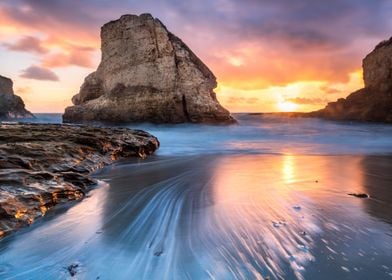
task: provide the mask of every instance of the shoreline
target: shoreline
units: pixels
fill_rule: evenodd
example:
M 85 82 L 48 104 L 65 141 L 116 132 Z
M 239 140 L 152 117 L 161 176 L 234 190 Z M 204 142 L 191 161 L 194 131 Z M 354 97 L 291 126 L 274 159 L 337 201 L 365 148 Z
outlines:
M 155 152 L 159 147 L 159 140 L 152 135 L 143 131 L 124 128 L 103 128 L 79 125 L 17 123 L 17 124 L 1 123 L 0 129 L 0 238 L 31 224 L 38 218 L 46 214 L 48 210 L 56 205 L 75 200 L 81 200 L 86 194 L 97 182 L 92 176 L 93 172 L 122 158 L 136 157 L 143 158 Z
M 140 162 L 136 159 L 119 161 L 96 172 L 92 177 L 104 183 L 95 188 L 82 202 L 66 204 L 66 211 L 57 207 L 30 229 L 25 229 L 2 240 L 1 256 L 5 268 L 0 274 L 4 278 L 20 278 L 44 276 L 48 278 L 70 278 L 68 267 L 75 267 L 75 277 L 83 279 L 136 278 L 162 279 L 162 271 L 180 278 L 208 278 L 209 271 L 216 279 L 269 277 L 273 279 L 328 279 L 330 270 L 339 279 L 348 276 L 357 279 L 366 279 L 373 276 L 379 279 L 388 279 L 381 266 L 388 265 L 392 238 L 388 234 L 391 230 L 389 173 L 392 163 L 392 157 L 347 156 L 245 155 L 207 155 L 183 157 L 158 156 Z M 370 198 L 364 199 L 350 196 L 349 193 L 368 193 Z M 242 266 L 248 260 L 251 266 Z M 373 256 L 375 261 L 366 261 Z

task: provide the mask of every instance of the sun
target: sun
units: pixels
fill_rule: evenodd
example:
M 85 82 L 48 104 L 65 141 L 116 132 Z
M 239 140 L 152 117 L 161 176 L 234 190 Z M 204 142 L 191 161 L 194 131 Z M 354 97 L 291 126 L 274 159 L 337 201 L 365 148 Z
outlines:
M 285 101 L 281 101 L 283 102 L 278 102 L 277 107 L 278 107 L 280 111 L 285 112 L 294 112 L 298 108 L 298 104 L 294 103 L 295 102 Z

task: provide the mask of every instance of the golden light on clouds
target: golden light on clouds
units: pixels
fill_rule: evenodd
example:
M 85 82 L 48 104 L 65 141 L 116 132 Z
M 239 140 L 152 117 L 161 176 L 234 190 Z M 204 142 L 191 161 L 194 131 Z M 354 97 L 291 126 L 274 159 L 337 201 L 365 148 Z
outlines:
M 244 62 L 242 58 L 240 57 L 235 57 L 233 56 L 228 58 L 228 62 L 232 65 L 238 67 L 244 65 Z
M 192 8 L 185 18 L 182 13 L 176 13 L 176 4 L 165 12 L 155 4 L 147 10 L 160 19 L 193 50 L 214 73 L 218 79 L 219 86 L 216 90 L 219 101 L 232 112 L 314 111 L 324 107 L 328 102 L 333 101 L 363 87 L 361 67 L 361 58 L 380 40 L 367 36 L 352 35 L 354 39 L 343 41 L 347 36 L 347 31 L 341 39 L 335 30 L 330 34 L 323 24 L 314 30 L 300 20 L 295 25 L 281 26 L 285 21 L 276 22 L 276 18 L 279 14 L 279 9 L 261 19 L 260 13 L 265 11 L 265 5 L 261 3 L 246 9 L 246 3 L 237 4 L 233 3 L 233 9 L 215 11 L 215 5 L 200 5 L 200 9 L 208 9 L 199 19 Z M 16 88 L 30 88 L 19 93 L 24 98 L 28 109 L 34 112 L 63 112 L 64 108 L 70 104 L 71 97 L 78 92 L 85 76 L 93 71 L 100 61 L 100 50 L 99 27 L 106 22 L 117 18 L 123 13 L 139 13 L 139 10 L 129 10 L 113 5 L 89 5 L 89 9 L 81 9 L 85 4 L 81 2 L 71 4 L 66 1 L 57 1 L 49 3 L 22 0 L 20 4 L 8 3 L 0 3 L 0 53 L 1 57 L 0 74 L 12 78 Z M 59 81 L 38 81 L 31 77 L 22 77 L 24 72 L 33 66 L 47 70 L 59 77 Z M 233 20 L 220 22 L 224 17 L 217 17 L 216 12 L 225 13 Z M 148 5 L 140 1 L 140 10 L 145 11 Z M 244 8 L 243 13 L 237 13 Z M 325 18 L 330 22 L 330 16 Z M 291 14 L 292 9 L 286 11 Z
M 216 90 L 218 98 L 222 104 L 234 112 L 280 112 L 311 111 L 323 108 L 327 103 L 346 96 L 350 93 L 358 89 L 363 87 L 362 70 L 358 70 L 348 74 L 349 78 L 347 82 L 331 83 L 327 81 L 301 81 L 295 82 L 282 86 L 272 86 L 260 89 L 256 88 L 252 89 L 242 89 L 241 84 L 232 86 L 226 86 L 226 80 L 219 80 L 219 85 Z
M 278 110 L 284 112 L 295 112 L 297 110 L 298 106 L 299 105 L 295 103 L 290 101 L 280 101 L 282 102 L 278 102 L 277 105 Z

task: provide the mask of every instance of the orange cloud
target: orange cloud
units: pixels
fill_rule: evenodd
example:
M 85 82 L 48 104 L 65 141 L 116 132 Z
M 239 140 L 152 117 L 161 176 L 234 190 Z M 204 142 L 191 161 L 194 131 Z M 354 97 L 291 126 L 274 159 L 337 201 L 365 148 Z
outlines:
M 60 50 L 58 52 L 50 54 L 44 57 L 42 61 L 42 65 L 46 67 L 64 67 L 74 65 L 82 67 L 91 68 L 95 65 L 93 55 L 97 50 L 93 48 L 89 47 L 78 46 L 71 44 L 66 43 L 59 44 L 58 42 L 54 45 L 60 47 Z
M 45 110 L 43 103 L 56 85 L 56 95 L 51 102 L 59 101 L 57 108 L 62 108 L 78 90 L 85 76 L 98 61 L 99 43 L 99 26 L 111 19 L 117 18 L 124 13 L 137 13 L 148 10 L 161 19 L 169 28 L 186 42 L 217 76 L 220 86 L 217 90 L 219 99 L 232 111 L 279 111 L 277 104 L 287 101 L 298 104 L 297 110 L 306 111 L 320 108 L 327 95 L 333 95 L 332 99 L 345 96 L 362 85 L 362 76 L 349 74 L 360 68 L 361 59 L 388 31 L 386 21 L 362 21 L 366 16 L 375 14 L 379 6 L 376 2 L 388 2 L 386 0 L 357 4 L 352 1 L 343 7 L 334 3 L 326 7 L 323 0 L 314 0 L 311 5 L 298 5 L 291 0 L 273 1 L 230 1 L 230 5 L 214 4 L 206 0 L 186 2 L 174 1 L 151 2 L 147 1 L 134 1 L 131 10 L 128 1 L 116 1 L 116 5 L 102 1 L 46 1 L 22 0 L 18 1 L 5 1 L 0 4 L 0 37 L 9 51 L 29 52 L 35 60 L 27 62 L 41 68 L 58 68 L 54 70 L 61 79 L 62 83 L 50 83 L 40 80 L 22 80 L 33 84 L 37 97 L 36 110 Z M 2 72 L 8 69 L 4 64 Z
M 48 52 L 48 49 L 43 46 L 41 40 L 35 37 L 31 36 L 23 36 L 17 42 L 13 43 L 4 43 L 3 46 L 12 51 L 31 52 L 40 53 L 38 54 L 43 54 Z
M 263 43 L 249 42 L 231 47 L 219 47 L 211 50 L 212 55 L 208 57 L 209 63 L 218 77 L 220 82 L 228 86 L 235 88 L 247 89 L 266 88 L 272 85 L 284 85 L 298 81 L 320 81 L 339 82 L 344 83 L 349 81 L 349 73 L 357 69 L 360 64 L 360 60 L 354 62 L 350 57 L 335 56 L 333 52 L 320 53 L 313 50 L 293 52 L 278 43 L 272 47 Z
M 54 39 L 53 37 L 42 40 L 38 38 L 30 36 L 25 36 L 13 43 L 5 43 L 2 45 L 11 51 L 24 52 L 30 52 L 38 54 L 41 58 L 41 65 L 44 67 L 49 67 L 53 68 L 58 67 L 65 67 L 74 65 L 82 67 L 91 68 L 94 66 L 93 56 L 97 52 L 96 48 L 75 45 L 59 38 Z
M 286 101 L 296 103 L 294 104 L 312 105 L 324 105 L 331 101 L 333 101 L 325 98 L 315 97 L 317 98 L 299 97 L 295 97 L 293 98 L 287 98 Z
M 62 24 L 49 17 L 43 17 L 42 21 L 36 20 L 30 20 L 29 24 L 11 16 L 6 7 L 0 7 L 0 38 L 4 40 L 8 38 L 14 38 L 17 34 L 19 39 L 11 43 L 5 43 L 2 45 L 11 51 L 26 52 L 31 52 L 37 54 L 41 59 L 41 66 L 46 67 L 65 67 L 73 65 L 83 67 L 91 68 L 95 65 L 94 56 L 99 48 L 99 32 L 98 28 L 93 32 L 89 32 L 84 28 L 78 28 L 71 23 L 67 24 Z M 26 14 L 26 18 L 28 19 L 32 10 L 20 8 L 18 12 Z M 22 34 L 40 34 L 37 37 Z
M 228 103 L 237 104 L 243 103 L 250 104 L 254 104 L 260 101 L 260 99 L 256 97 L 248 97 L 240 96 L 238 97 L 232 96 L 228 98 L 226 102 Z
M 226 85 L 222 82 L 216 90 L 218 98 L 223 105 L 235 112 L 265 112 L 288 111 L 311 111 L 321 109 L 331 100 L 335 100 L 340 97 L 344 97 L 359 88 L 363 87 L 362 72 L 358 70 L 350 73 L 348 82 L 339 82 L 333 83 L 325 81 L 296 81 L 283 86 L 270 86 L 265 88 L 255 89 L 240 89 L 231 87 Z M 326 92 L 332 88 L 337 91 L 331 98 L 326 97 L 331 94 Z
M 96 48 L 99 46 L 99 28 L 94 29 L 82 28 L 76 24 L 69 22 L 65 24 L 54 17 L 36 14 L 33 10 L 21 7 L 16 7 L 12 8 L 4 6 L 0 8 L 0 33 L 2 37 L 17 34 L 21 35 L 24 34 L 31 34 L 38 33 L 48 35 L 46 36 L 56 38 L 61 35 L 61 38 L 66 38 L 69 43 L 80 44 Z

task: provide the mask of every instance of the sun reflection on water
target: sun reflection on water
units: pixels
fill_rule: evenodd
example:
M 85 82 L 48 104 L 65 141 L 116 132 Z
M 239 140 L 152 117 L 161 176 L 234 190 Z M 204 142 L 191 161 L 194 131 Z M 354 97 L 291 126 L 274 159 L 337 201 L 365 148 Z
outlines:
M 221 236 L 229 234 L 233 242 L 229 245 L 231 254 L 226 253 L 215 258 L 224 258 L 232 263 L 232 267 L 241 267 L 241 263 L 251 264 L 248 271 L 249 276 L 254 277 L 264 270 L 264 277 L 269 275 L 275 278 L 284 277 L 285 273 L 284 268 L 287 264 L 291 267 L 291 271 L 298 279 L 302 279 L 302 271 L 305 265 L 314 258 L 311 252 L 312 244 L 311 234 L 320 229 L 312 215 L 308 215 L 307 209 L 298 206 L 298 197 L 289 185 L 296 180 L 296 165 L 295 158 L 290 155 L 280 157 L 252 158 L 239 156 L 234 159 L 223 159 L 216 165 L 215 178 L 213 186 L 215 206 L 214 215 L 220 217 L 212 222 L 215 226 L 215 234 Z M 255 258 L 259 261 L 255 265 L 251 260 Z M 237 254 L 242 255 L 239 260 Z
M 130 279 L 236 279 L 319 279 L 320 271 L 330 271 L 337 268 L 336 276 L 349 275 L 355 280 L 354 269 L 368 265 L 355 263 L 360 254 L 365 255 L 368 251 L 390 259 L 391 239 L 377 226 L 378 231 L 369 230 L 375 222 L 364 213 L 368 206 L 361 200 L 348 196 L 347 192 L 362 192 L 365 174 L 368 178 L 369 187 L 383 176 L 379 174 L 370 181 L 367 173 L 363 171 L 364 166 L 373 172 L 380 169 L 369 169 L 370 164 L 374 165 L 374 159 L 363 162 L 361 157 L 350 157 L 302 156 L 287 154 L 282 156 L 266 155 L 238 155 L 163 159 L 141 164 L 128 164 L 107 168 L 107 174 L 102 176 L 110 179 L 110 185 L 104 184 L 92 193 L 90 197 L 42 227 L 38 227 L 17 237 L 1 255 L 4 264 L 12 264 L 12 270 L 3 270 L 0 263 L 0 277 L 9 278 L 45 275 L 54 279 L 68 275 L 67 266 L 76 261 L 80 264 L 79 279 Z M 384 215 L 377 207 L 368 212 Z
M 283 181 L 287 184 L 289 184 L 293 183 L 295 176 L 295 161 L 294 163 L 295 158 L 293 155 L 287 154 L 283 156 L 282 165 L 282 177 Z

